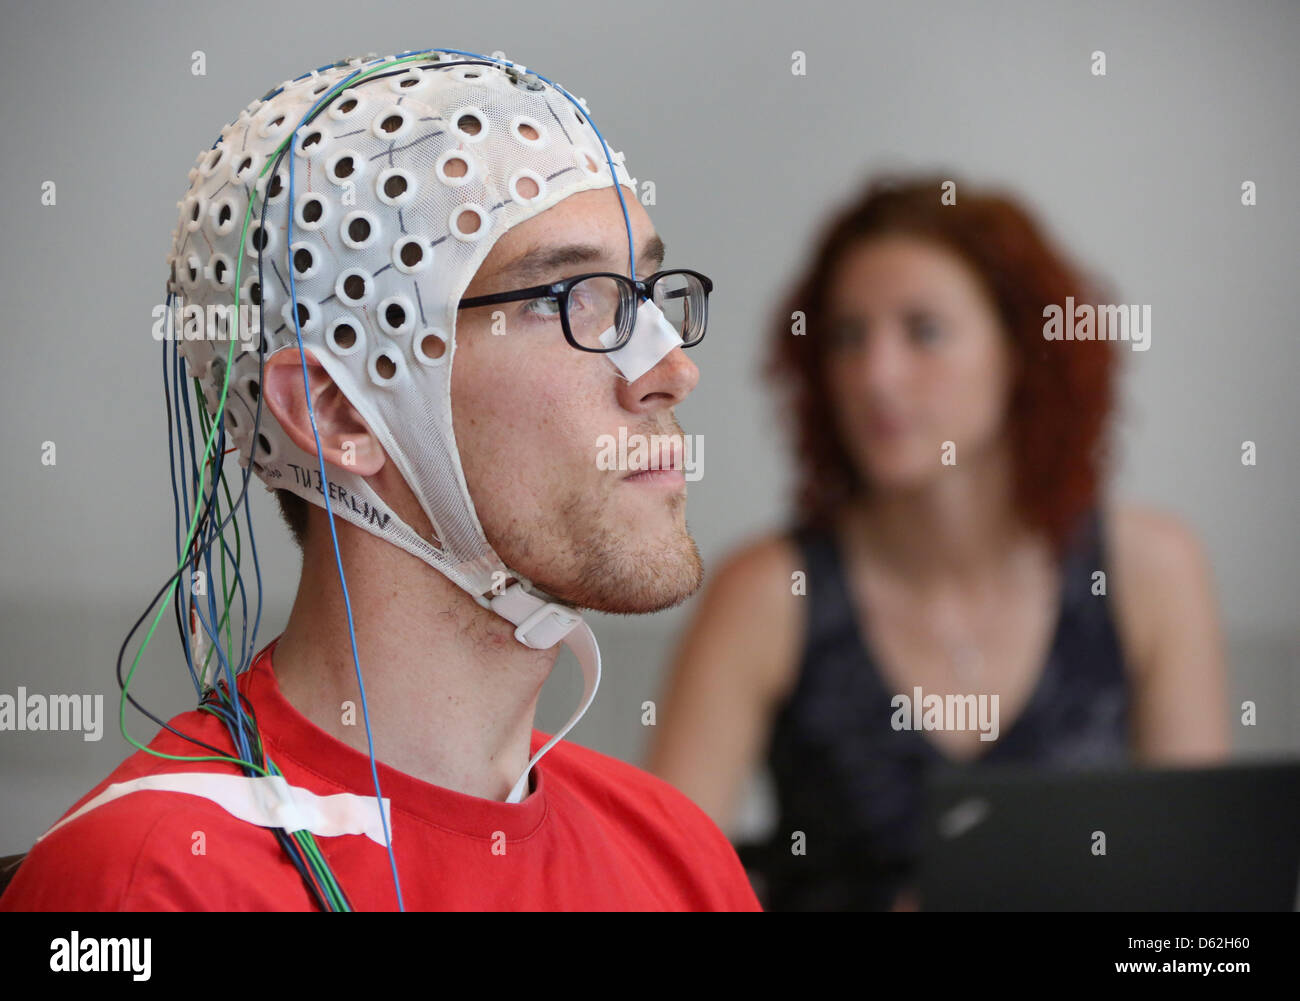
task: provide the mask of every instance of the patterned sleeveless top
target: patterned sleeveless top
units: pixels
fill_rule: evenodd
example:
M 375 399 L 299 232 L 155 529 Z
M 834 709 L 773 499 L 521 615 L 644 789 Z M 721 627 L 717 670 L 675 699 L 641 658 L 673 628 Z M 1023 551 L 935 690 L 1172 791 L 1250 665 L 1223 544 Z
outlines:
M 1061 604 L 1045 665 L 1024 708 L 976 760 L 964 766 L 950 759 L 923 731 L 892 729 L 893 697 L 864 641 L 837 541 L 830 529 L 802 527 L 791 532 L 807 573 L 807 623 L 798 680 L 775 716 L 767 754 L 777 798 L 778 823 L 767 844 L 742 847 L 741 858 L 762 876 L 768 910 L 887 909 L 915 871 L 923 778 L 929 769 L 979 767 L 981 763 L 1036 763 L 1048 767 L 1081 767 L 1122 762 L 1128 758 L 1129 695 L 1122 654 L 1107 597 L 1092 594 L 1093 572 L 1107 569 L 1098 513 L 1094 508 L 1082 518 L 1064 558 Z M 806 855 L 792 855 L 792 832 L 806 833 Z

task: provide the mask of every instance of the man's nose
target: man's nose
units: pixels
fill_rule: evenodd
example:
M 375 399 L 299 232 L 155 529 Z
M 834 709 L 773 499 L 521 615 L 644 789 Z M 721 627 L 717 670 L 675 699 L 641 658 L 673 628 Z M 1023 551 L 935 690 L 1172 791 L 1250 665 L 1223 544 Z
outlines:
M 683 401 L 696 386 L 699 379 L 699 369 L 681 346 L 674 348 L 651 369 L 632 383 L 619 379 L 617 391 L 620 404 L 630 412 L 643 413 L 674 406 Z

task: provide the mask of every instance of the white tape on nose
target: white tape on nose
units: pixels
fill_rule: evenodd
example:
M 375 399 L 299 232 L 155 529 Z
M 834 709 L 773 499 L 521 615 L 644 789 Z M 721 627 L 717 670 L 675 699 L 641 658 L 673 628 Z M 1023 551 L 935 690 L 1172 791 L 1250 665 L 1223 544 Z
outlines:
M 636 324 L 628 342 L 616 351 L 608 352 L 604 356 L 612 362 L 629 382 L 633 382 L 649 371 L 682 341 L 676 330 L 652 301 L 645 300 L 638 303 Z M 607 347 L 617 341 L 617 332 L 612 324 L 600 337 L 601 343 Z

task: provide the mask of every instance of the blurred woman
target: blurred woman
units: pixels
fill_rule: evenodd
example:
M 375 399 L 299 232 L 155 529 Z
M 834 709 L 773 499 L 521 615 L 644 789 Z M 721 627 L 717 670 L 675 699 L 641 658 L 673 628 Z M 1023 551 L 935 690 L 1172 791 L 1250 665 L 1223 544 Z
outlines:
M 1045 307 L 1106 302 L 1013 198 L 957 185 L 955 204 L 942 204 L 942 178 L 873 182 L 820 233 L 808 266 L 774 318 L 766 370 L 789 412 L 799 471 L 795 511 L 786 529 L 733 552 L 709 582 L 671 670 L 648 767 L 690 795 L 724 830 L 732 827 L 741 789 L 763 755 L 774 780 L 779 818 L 766 850 L 750 855 L 770 909 L 901 908 L 914 903 L 909 888 L 917 847 L 921 784 L 928 768 L 1002 762 L 1084 767 L 1126 761 L 1156 764 L 1209 762 L 1228 752 L 1224 656 L 1208 562 L 1192 531 L 1168 513 L 1106 500 L 1102 493 L 1119 342 L 1045 338 Z M 918 729 L 900 716 L 899 694 L 911 700 L 917 687 L 926 695 L 998 695 L 998 728 Z M 800 831 L 807 854 L 791 852 Z

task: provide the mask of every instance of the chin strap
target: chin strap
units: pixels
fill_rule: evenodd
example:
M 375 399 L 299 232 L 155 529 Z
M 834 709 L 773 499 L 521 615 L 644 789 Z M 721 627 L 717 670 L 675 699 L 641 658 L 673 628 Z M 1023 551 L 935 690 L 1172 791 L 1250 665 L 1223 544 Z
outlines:
M 209 799 L 240 819 L 261 826 L 292 831 L 306 830 L 318 836 L 364 834 L 377 843 L 386 845 L 379 808 L 388 816 L 391 802 L 352 794 L 319 795 L 300 787 L 291 786 L 280 776 L 257 778 L 208 772 L 154 774 L 112 785 L 48 829 L 37 841 L 85 813 L 130 793 L 147 790 L 184 793 Z M 573 728 L 592 702 L 602 674 L 599 648 L 589 626 L 574 609 L 538 598 L 516 583 L 488 600 L 478 598 L 480 605 L 488 607 L 516 625 L 515 638 L 531 649 L 547 649 L 563 641 L 577 658 L 582 669 L 585 686 L 582 701 L 571 719 L 536 752 L 506 799 L 508 803 L 521 803 L 527 791 L 529 774 L 540 759 Z
M 590 628 L 578 613 L 572 609 L 540 598 L 525 591 L 521 584 L 515 582 L 501 593 L 482 603 L 515 625 L 515 637 L 522 644 L 533 649 L 548 649 L 562 641 L 578 659 L 584 678 L 584 693 L 578 709 L 565 725 L 550 738 L 532 757 L 507 798 L 507 803 L 520 803 L 525 795 L 531 770 L 546 753 L 567 734 L 583 715 L 593 700 L 601 678 L 601 661 L 598 645 Z

